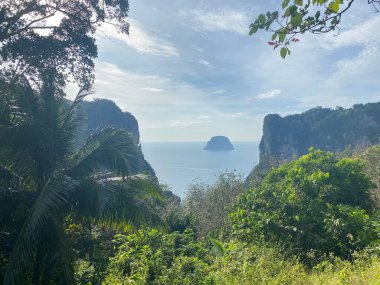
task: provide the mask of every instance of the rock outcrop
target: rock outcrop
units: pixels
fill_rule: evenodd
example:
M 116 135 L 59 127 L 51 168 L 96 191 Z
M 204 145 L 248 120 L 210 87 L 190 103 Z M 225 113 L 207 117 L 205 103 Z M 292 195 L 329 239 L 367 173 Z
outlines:
M 140 145 L 140 137 L 138 123 L 136 119 L 131 113 L 122 111 L 113 101 L 105 99 L 97 99 L 93 101 L 84 101 L 81 105 L 84 124 L 82 125 L 78 134 L 78 147 L 84 143 L 88 136 L 105 127 L 115 127 L 122 128 L 135 135 L 136 145 Z M 132 167 L 133 171 L 138 172 L 144 172 L 152 175 L 156 175 L 150 164 L 146 161 L 140 148 L 142 162 Z
M 85 115 L 86 129 L 86 136 L 91 134 L 98 130 L 107 126 L 120 127 L 135 135 L 139 142 L 139 130 L 138 123 L 136 119 L 131 113 L 127 112 L 123 112 L 113 101 L 105 99 L 98 99 L 93 101 L 86 101 L 82 104 Z
M 228 138 L 224 136 L 214 136 L 208 141 L 206 147 L 205 145 L 204 150 L 213 151 L 229 151 L 234 150 L 234 148 L 232 144 Z
M 263 135 L 259 146 L 260 154 L 260 159 L 259 163 L 250 174 L 247 180 L 252 181 L 263 177 L 271 167 L 275 167 L 286 161 L 289 161 L 307 153 L 310 147 L 327 151 L 338 152 L 343 151 L 348 148 L 367 147 L 380 143 L 380 101 L 379 103 L 359 104 L 353 106 L 352 108 L 346 109 L 340 107 L 333 109 L 317 107 L 307 111 L 301 114 L 291 115 L 283 117 L 277 114 L 270 114 L 265 117 L 263 127 Z
M 293 115 L 282 117 L 276 114 L 268 115 L 264 118 L 263 135 L 260 144 L 260 159 L 265 159 L 271 157 L 277 157 L 285 160 L 289 160 L 307 153 L 310 147 L 323 150 L 335 152 L 342 151 L 349 146 L 354 147 L 360 146 L 367 147 L 379 143 L 380 137 L 380 101 L 379 103 L 361 104 L 355 105 L 349 109 L 340 108 L 332 109 L 318 107 L 307 111 L 301 114 Z

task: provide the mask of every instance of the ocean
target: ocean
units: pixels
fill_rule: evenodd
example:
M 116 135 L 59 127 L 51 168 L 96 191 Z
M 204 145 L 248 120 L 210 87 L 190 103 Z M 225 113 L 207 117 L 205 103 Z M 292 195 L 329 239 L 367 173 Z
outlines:
M 237 172 L 247 176 L 259 160 L 259 142 L 232 142 L 235 148 L 235 151 L 217 151 L 215 152 L 203 150 L 205 142 L 146 142 L 141 144 L 145 158 L 151 165 L 155 171 L 160 183 L 168 185 L 173 193 L 183 198 L 185 197 L 188 185 L 199 180 L 210 184 L 214 183 L 219 173 L 226 171 L 231 171 L 236 170 Z

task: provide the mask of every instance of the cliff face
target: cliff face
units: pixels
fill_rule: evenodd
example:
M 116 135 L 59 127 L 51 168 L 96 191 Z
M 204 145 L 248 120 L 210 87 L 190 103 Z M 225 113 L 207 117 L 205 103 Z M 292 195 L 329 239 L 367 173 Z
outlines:
M 139 134 L 138 122 L 134 116 L 128 112 L 123 112 L 113 101 L 104 99 L 98 99 L 90 102 L 86 101 L 82 103 L 81 107 L 84 124 L 82 126 L 78 135 L 78 147 L 84 143 L 88 136 L 105 127 L 115 127 L 122 128 L 135 135 L 136 144 L 139 144 L 140 135 Z M 138 172 L 144 172 L 152 175 L 156 175 L 150 164 L 145 160 L 142 152 L 140 148 L 141 158 L 141 164 L 132 166 L 133 171 Z
M 94 133 L 97 130 L 109 126 L 119 127 L 127 130 L 135 135 L 139 142 L 139 132 L 138 123 L 136 119 L 133 115 L 128 112 L 123 112 L 113 101 L 104 99 L 99 99 L 89 102 L 85 101 L 83 104 L 83 108 L 85 115 L 85 119 L 87 127 L 87 135 Z
M 263 133 L 259 148 L 260 152 L 260 159 L 259 163 L 249 175 L 247 181 L 251 186 L 255 186 L 257 182 L 264 178 L 270 167 L 276 167 L 285 161 L 289 161 L 307 153 L 310 147 L 323 150 L 335 152 L 343 151 L 348 147 L 367 147 L 380 143 L 380 102 L 378 103 L 361 104 L 355 105 L 349 109 L 340 108 L 332 109 L 318 107 L 307 111 L 301 114 L 293 115 L 282 117 L 276 114 L 267 115 L 264 120 Z
M 380 142 L 380 103 L 371 103 L 364 105 L 360 104 L 348 109 L 338 108 L 334 110 L 320 107 L 312 109 L 301 114 L 282 117 L 276 114 L 266 116 L 264 120 L 263 132 L 263 136 L 260 143 L 260 160 L 275 157 L 287 160 L 297 157 L 307 153 L 310 147 L 335 152 L 342 151 L 349 146 L 355 147 L 360 146 L 370 146 Z

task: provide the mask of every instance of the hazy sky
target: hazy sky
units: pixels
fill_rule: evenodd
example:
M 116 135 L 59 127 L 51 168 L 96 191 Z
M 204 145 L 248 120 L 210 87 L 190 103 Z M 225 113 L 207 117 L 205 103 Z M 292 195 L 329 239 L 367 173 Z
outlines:
M 280 1 L 240 0 L 229 1 L 223 0 L 130 0 L 130 36 L 119 35 L 110 27 L 104 26 L 98 36 L 99 56 L 96 65 L 95 98 L 110 98 L 124 110 L 130 112 L 138 118 L 142 141 L 205 141 L 215 135 L 226 135 L 233 141 L 259 140 L 262 133 L 262 122 L 265 115 L 270 113 L 289 114 L 303 111 L 315 106 L 334 107 L 339 106 L 348 107 L 356 103 L 380 101 L 380 83 L 378 70 L 380 65 L 380 15 L 376 15 L 366 1 L 355 1 L 351 11 L 344 16 L 339 37 L 331 35 L 304 35 L 298 44 L 292 46 L 292 55 L 284 60 L 266 44 L 271 35 L 263 32 L 254 37 L 248 36 L 248 26 L 258 13 L 280 8 Z

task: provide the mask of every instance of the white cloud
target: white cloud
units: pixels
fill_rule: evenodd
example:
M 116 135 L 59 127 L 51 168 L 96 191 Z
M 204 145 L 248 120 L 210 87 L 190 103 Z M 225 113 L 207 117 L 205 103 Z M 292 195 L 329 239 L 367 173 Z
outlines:
M 323 37 L 319 39 L 321 46 L 326 49 L 335 49 L 347 46 L 361 45 L 370 46 L 378 46 L 380 42 L 380 17 L 373 17 L 360 24 L 353 26 L 353 28 L 346 30 L 340 34 L 336 36 L 328 34 Z
M 327 79 L 321 82 L 320 89 L 329 91 L 317 93 L 319 100 L 324 100 L 326 105 L 333 106 L 339 105 L 346 107 L 358 102 L 358 100 L 365 102 L 378 101 L 378 94 L 367 92 L 370 90 L 378 90 L 379 86 L 378 80 L 376 76 L 380 62 L 380 18 L 376 15 L 358 24 L 354 25 L 349 29 L 347 29 L 339 35 L 335 37 L 327 36 L 321 38 L 320 43 L 325 50 L 333 52 L 350 51 L 344 56 L 336 61 L 331 65 L 334 67 L 333 72 Z M 327 97 L 322 93 L 328 93 Z M 363 94 L 364 89 L 367 93 Z
M 216 95 L 220 94 L 225 94 L 226 92 L 226 90 L 223 90 L 219 89 L 221 90 L 216 90 L 211 93 Z
M 121 69 L 117 65 L 105 62 L 98 62 L 96 65 L 96 78 L 94 86 L 96 97 L 103 97 L 112 99 L 117 103 L 121 104 L 121 107 L 128 105 L 128 109 L 135 108 L 139 108 L 149 106 L 157 108 L 166 107 L 170 104 L 172 106 L 183 106 L 187 108 L 191 106 L 201 106 L 203 99 L 207 99 L 207 93 L 185 82 L 174 80 L 170 78 L 159 75 L 140 74 Z
M 131 25 L 130 28 L 129 35 L 122 34 L 117 31 L 113 25 L 109 24 L 104 24 L 99 30 L 98 35 L 102 37 L 108 38 L 109 37 L 123 42 L 129 46 L 133 48 L 140 53 L 168 57 L 175 57 L 179 56 L 179 52 L 177 48 L 169 41 L 158 38 L 143 30 L 140 26 L 136 21 L 130 20 Z
M 203 59 L 199 61 L 199 63 L 210 68 L 214 68 L 214 67 L 209 61 L 205 60 L 203 60 Z
M 245 114 L 247 113 L 240 112 L 236 112 L 238 113 L 229 113 L 224 115 L 224 116 L 232 118 L 241 118 L 247 115 Z
M 149 91 L 155 93 L 163 92 L 164 90 L 159 88 L 147 87 L 143 87 L 145 88 L 140 88 L 145 91 Z
M 266 99 L 274 98 L 281 94 L 281 90 L 277 89 L 273 89 L 275 90 L 268 91 L 268 92 L 257 95 L 256 98 L 261 100 Z
M 205 124 L 209 123 L 211 121 L 199 120 L 190 120 L 188 121 L 175 121 L 170 123 L 169 126 L 172 127 L 180 127 L 191 126 Z
M 218 9 L 204 9 L 182 10 L 181 9 L 180 14 L 184 16 L 188 16 L 193 21 L 195 21 L 195 28 L 205 31 L 214 31 L 231 32 L 240 34 L 247 35 L 250 19 L 245 12 L 240 11 L 229 8 L 220 8 Z

